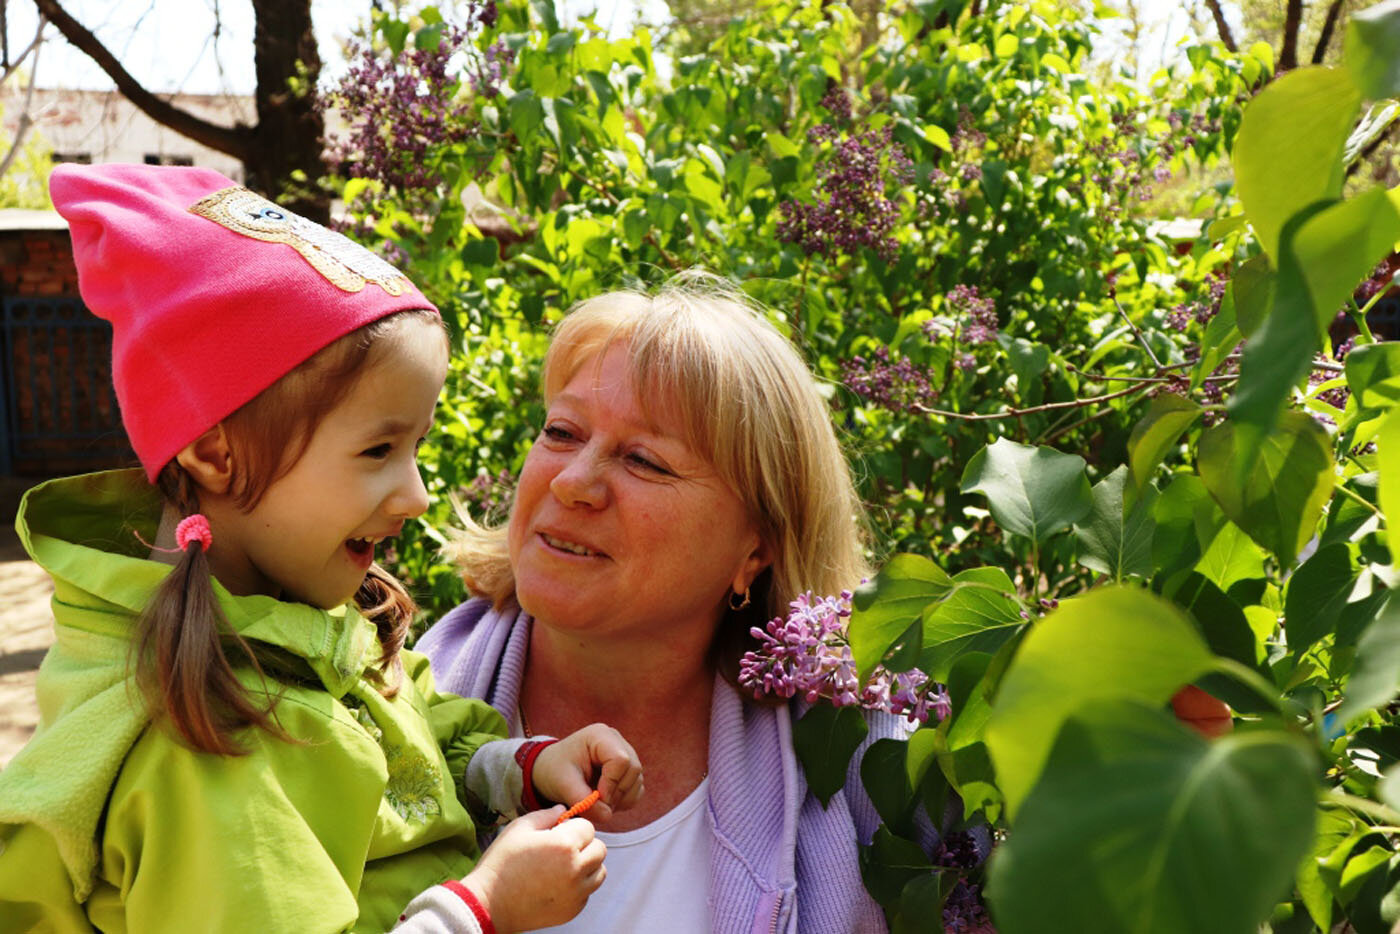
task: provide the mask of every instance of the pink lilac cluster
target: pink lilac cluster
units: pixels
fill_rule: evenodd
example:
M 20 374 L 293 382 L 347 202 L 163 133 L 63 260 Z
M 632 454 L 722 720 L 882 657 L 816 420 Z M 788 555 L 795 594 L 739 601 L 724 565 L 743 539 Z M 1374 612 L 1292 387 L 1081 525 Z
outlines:
M 511 501 L 512 485 L 512 477 L 509 471 L 503 470 L 494 475 L 486 473 L 478 474 L 470 483 L 459 490 L 459 495 L 474 507 L 474 512 L 478 515 L 497 516 L 504 513 Z
M 1228 283 L 1228 277 L 1224 272 L 1218 271 L 1209 275 L 1203 283 L 1206 293 L 1202 298 L 1193 301 L 1176 305 L 1166 316 L 1166 323 L 1171 329 L 1184 332 L 1192 321 L 1205 326 L 1213 319 L 1218 312 Z
M 850 95 L 833 81 L 827 92 L 820 102 L 820 106 L 828 111 L 837 123 L 844 125 L 849 124 L 852 120 L 853 115 Z
M 977 286 L 959 284 L 945 295 L 945 302 L 950 314 L 958 320 L 958 335 L 962 342 L 968 345 L 976 345 L 994 340 L 998 333 L 998 322 L 995 303 L 992 298 L 982 296 Z
M 766 695 L 787 698 L 800 697 L 812 704 L 825 697 L 836 707 L 856 706 L 903 715 L 911 722 L 926 723 L 934 716 L 940 721 L 950 714 L 950 703 L 944 688 L 916 669 L 892 674 L 879 665 L 862 688 L 846 633 L 846 621 L 851 613 L 851 592 L 843 591 L 839 597 L 816 597 L 808 591 L 791 602 L 789 616 L 773 618 L 764 628 L 754 627 L 750 630 L 760 647 L 745 653 L 740 663 L 739 684 L 761 698 Z
M 907 357 L 892 361 L 889 348 L 881 344 L 868 357 L 858 355 L 842 362 L 842 382 L 854 393 L 861 398 L 891 411 L 904 412 L 914 411 L 917 406 L 931 404 L 938 396 L 926 372 L 917 368 Z
M 1152 184 L 1160 184 L 1171 178 L 1171 170 L 1167 164 L 1180 150 L 1194 146 L 1199 136 L 1220 131 L 1220 121 L 1198 114 L 1189 116 L 1174 111 L 1168 115 L 1169 132 L 1155 143 L 1143 133 L 1141 112 L 1133 109 L 1111 115 L 1112 130 L 1109 134 L 1087 146 L 1087 150 L 1098 157 L 1099 165 L 1088 179 L 1107 196 L 1108 203 L 1120 211 L 1127 202 L 1146 200 L 1152 195 Z
M 839 256 L 868 248 L 888 262 L 897 254 L 898 244 L 892 233 L 900 218 L 899 204 L 890 196 L 913 180 L 913 164 L 901 145 L 893 141 L 891 124 L 879 129 L 841 131 L 833 124 L 822 124 L 809 131 L 809 139 L 819 145 L 829 146 L 818 159 L 814 201 L 809 203 L 791 199 L 781 203 L 777 231 L 781 241 L 797 244 L 807 255 Z
M 1368 278 L 1355 290 L 1353 297 L 1358 306 L 1363 306 L 1378 294 L 1391 288 L 1396 275 L 1400 273 L 1400 253 L 1396 253 L 1379 263 Z
M 373 179 L 400 190 L 431 188 L 438 184 L 430 154 L 442 147 L 465 140 L 477 131 L 469 115 L 473 102 L 456 94 L 460 79 L 449 73 L 449 61 L 466 47 L 471 28 L 495 23 L 495 4 L 491 1 L 468 6 L 466 27 L 444 24 L 438 44 L 420 49 L 415 42 L 396 56 L 387 56 L 368 42 L 358 43 L 351 51 L 349 68 L 339 84 L 319 101 L 323 108 L 335 107 L 349 126 L 348 136 L 332 139 L 327 154 L 347 176 Z M 493 75 L 496 84 L 512 53 L 493 45 L 480 64 L 483 74 Z M 473 79 L 479 91 L 486 92 L 484 84 Z
M 980 886 L 963 877 L 955 885 L 944 903 L 942 913 L 944 930 L 953 934 L 996 934 L 981 896 Z M 978 870 L 985 862 L 987 854 L 980 852 L 974 835 L 965 831 L 946 834 L 932 856 L 933 866 L 946 870 Z

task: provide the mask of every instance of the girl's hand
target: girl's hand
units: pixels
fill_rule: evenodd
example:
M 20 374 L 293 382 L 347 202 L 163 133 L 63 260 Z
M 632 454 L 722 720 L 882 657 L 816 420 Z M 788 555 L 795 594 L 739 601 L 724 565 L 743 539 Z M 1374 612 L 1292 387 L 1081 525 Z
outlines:
M 1233 725 L 1231 710 L 1226 704 L 1193 685 L 1186 685 L 1173 696 L 1171 703 L 1178 720 L 1191 727 L 1209 739 L 1232 731 Z
M 533 782 L 539 794 L 551 800 L 572 804 L 586 797 L 596 786 L 602 797 L 590 813 L 602 820 L 609 818 L 614 811 L 628 808 L 637 803 L 643 791 L 642 768 L 635 752 L 617 730 L 600 723 L 583 728 L 542 750 L 534 763 Z
M 463 881 L 490 915 L 497 934 L 506 934 L 561 924 L 576 916 L 606 877 L 604 844 L 595 838 L 593 826 L 587 820 L 573 819 L 555 827 L 554 822 L 565 808 L 559 806 L 525 815 L 506 825 Z

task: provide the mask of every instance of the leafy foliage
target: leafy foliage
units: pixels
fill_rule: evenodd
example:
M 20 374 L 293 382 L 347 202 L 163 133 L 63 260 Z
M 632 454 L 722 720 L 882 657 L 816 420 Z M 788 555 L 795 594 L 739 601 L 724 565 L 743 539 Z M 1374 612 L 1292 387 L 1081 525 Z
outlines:
M 662 57 L 647 32 L 610 40 L 590 25 L 561 29 L 548 3 L 480 7 L 454 32 L 427 11 L 420 22 L 381 18 L 376 76 L 446 60 L 438 93 L 450 96 L 414 143 L 412 166 L 347 149 L 344 196 L 371 242 L 387 241 L 446 312 L 456 346 L 438 433 L 422 451 L 436 510 L 406 536 L 396 565 L 436 614 L 462 597 L 460 585 L 433 553 L 455 494 L 479 515 L 503 504 L 539 419 L 537 371 L 548 327 L 572 302 L 624 284 L 649 285 L 698 264 L 737 280 L 796 342 L 830 390 L 832 417 L 854 453 L 884 570 L 854 595 L 848 642 L 858 676 L 918 667 L 946 685 L 952 716 L 867 750 L 858 771 L 886 823 L 862 854 L 863 878 L 898 930 L 985 930 L 977 899 L 987 854 L 953 843 L 983 825 L 1001 842 L 990 858 L 990 919 L 1008 934 L 1056 927 L 1166 932 L 1389 928 L 1399 895 L 1400 728 L 1392 705 L 1400 675 L 1389 514 L 1400 511 L 1400 360 L 1372 334 L 1368 313 L 1389 290 L 1400 231 L 1400 193 L 1345 188 L 1346 169 L 1374 132 L 1394 94 L 1395 4 L 1355 17 L 1344 66 L 1299 68 L 1273 82 L 1268 48 L 1236 56 L 1202 45 L 1145 89 L 1085 77 L 1092 25 L 1050 2 L 892 6 L 874 28 L 840 3 L 771 1 L 703 37 L 704 52 Z M 812 788 L 825 800 L 845 782 L 865 730 L 858 713 L 817 703 L 798 724 L 797 741 Z M 1229 157 L 1236 183 L 1202 192 L 1193 209 L 1209 221 L 1199 238 L 1173 241 L 1134 210 L 1161 177 Z M 1236 708 L 1234 735 L 1206 741 L 1163 712 L 1177 689 L 1193 683 Z M 946 835 L 931 853 L 916 836 L 919 809 Z

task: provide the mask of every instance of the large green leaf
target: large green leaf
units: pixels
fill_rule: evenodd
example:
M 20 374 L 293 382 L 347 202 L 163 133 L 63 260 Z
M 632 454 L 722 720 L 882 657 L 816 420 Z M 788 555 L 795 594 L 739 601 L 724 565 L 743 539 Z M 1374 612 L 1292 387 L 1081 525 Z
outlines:
M 1346 355 L 1345 373 L 1348 386 L 1361 406 L 1369 408 L 1379 408 L 1391 406 L 1400 401 L 1400 342 L 1383 342 L 1358 346 Z
M 1211 650 L 1219 655 L 1232 659 L 1251 669 L 1256 665 L 1256 640 L 1242 609 L 1211 581 L 1198 572 L 1187 572 L 1171 583 L 1165 594 L 1192 615 Z
M 1278 558 L 1284 566 L 1289 566 L 1312 535 L 1334 485 L 1330 438 L 1308 414 L 1283 412 L 1275 429 L 1262 440 L 1256 460 L 1242 478 L 1237 469 L 1238 448 L 1236 438 L 1238 427 L 1231 420 L 1204 431 L 1198 446 L 1198 467 L 1202 480 L 1227 517 Z
M 1201 414 L 1201 407 L 1185 397 L 1172 393 L 1162 393 L 1153 400 L 1144 416 L 1134 425 L 1128 442 L 1129 464 L 1134 488 L 1140 492 L 1181 435 Z
M 1400 688 L 1400 601 L 1392 596 L 1361 635 L 1357 645 L 1356 660 L 1346 688 L 1345 698 L 1337 713 L 1337 720 L 1344 724 L 1364 712 L 1389 702 Z
M 922 649 L 917 666 L 935 680 L 944 681 L 953 662 L 966 654 L 976 652 L 994 654 L 1024 624 L 1023 607 L 1016 595 L 1014 585 L 1003 570 L 989 567 L 969 569 L 953 577 L 953 587 L 946 596 L 926 609 L 922 624 Z
M 1368 99 L 1379 99 L 1400 96 L 1400 0 L 1388 0 L 1350 14 L 1347 30 L 1344 60 L 1361 95 Z
M 848 630 L 853 656 L 862 677 L 867 676 L 895 645 L 913 639 L 915 653 L 919 649 L 920 623 L 927 605 L 946 596 L 953 586 L 952 578 L 928 558 L 911 554 L 898 554 L 891 558 L 873 579 L 860 587 L 854 594 Z
M 1064 724 L 1041 779 L 1024 802 L 1011 833 L 993 857 L 988 891 L 1001 934 L 1059 934 L 1066 931 L 1110 931 L 1126 934 L 1254 934 L 1287 888 L 1313 837 L 1316 787 L 1313 758 L 1306 746 L 1281 731 L 1254 731 L 1207 742 L 1160 710 L 1121 700 L 1083 709 Z
M 1081 547 L 1079 563 L 1091 569 L 1110 576 L 1116 583 L 1128 576 L 1150 577 L 1152 571 L 1152 543 L 1154 524 L 1151 518 L 1152 496 L 1146 497 L 1130 506 L 1126 502 L 1124 487 L 1128 477 L 1128 467 L 1121 465 L 1092 488 L 1093 505 L 1089 515 L 1074 528 Z
M 985 733 L 999 782 L 1012 813 L 1033 785 L 1063 719 L 1087 704 L 1122 698 L 1163 705 L 1180 686 L 1193 681 L 1212 666 L 1212 655 L 1191 621 L 1178 608 L 1146 591 L 1112 585 L 1066 601 L 1030 629 L 1001 683 Z
M 1253 442 L 1272 425 L 1292 386 L 1302 379 L 1329 323 L 1377 262 L 1390 253 L 1400 238 L 1400 191 L 1371 190 L 1353 199 L 1331 204 L 1319 202 L 1289 220 L 1284 227 L 1279 279 L 1273 310 L 1255 337 L 1245 347 L 1239 390 L 1229 405 L 1233 418 L 1253 429 L 1244 433 L 1237 461 L 1241 470 L 1249 468 L 1256 452 Z
M 968 464 L 962 478 L 962 493 L 978 492 L 988 496 L 990 513 L 1004 530 L 1028 537 L 1038 546 L 1050 535 L 1068 527 L 1088 513 L 1092 501 L 1083 458 L 1046 447 L 1025 446 L 1002 438 L 977 452 Z
M 1340 197 L 1343 178 L 1343 155 L 1345 143 L 1359 110 L 1360 96 L 1347 71 L 1329 67 L 1303 67 L 1278 77 L 1246 106 L 1234 143 L 1233 160 L 1237 192 L 1263 249 L 1272 256 L 1278 257 L 1281 232 L 1288 219 L 1313 202 Z
M 1348 548 L 1344 543 L 1334 543 L 1321 548 L 1299 567 L 1289 580 L 1285 604 L 1285 629 L 1290 652 L 1300 658 L 1310 646 L 1335 631 L 1348 600 L 1356 577 Z
M 808 710 L 793 726 L 793 745 L 802 765 L 809 789 L 826 806 L 832 796 L 844 785 L 850 760 L 868 732 L 868 725 L 860 710 L 855 707 L 836 708 L 825 702 L 819 702 Z

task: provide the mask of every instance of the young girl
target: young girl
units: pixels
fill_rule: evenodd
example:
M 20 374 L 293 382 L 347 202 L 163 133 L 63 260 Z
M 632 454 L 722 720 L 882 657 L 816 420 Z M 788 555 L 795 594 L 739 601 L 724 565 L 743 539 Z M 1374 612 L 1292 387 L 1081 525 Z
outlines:
M 482 819 L 585 796 L 596 779 L 603 813 L 633 804 L 642 789 L 636 756 L 616 732 L 597 724 L 554 744 L 507 741 L 504 719 L 484 703 L 436 693 L 425 659 L 401 649 L 414 606 L 400 585 L 374 563 L 375 548 L 428 506 L 414 455 L 428 429 L 447 366 L 446 340 L 436 311 L 402 274 L 358 246 L 206 170 L 111 165 L 54 169 L 51 196 L 70 224 L 84 301 L 114 327 L 113 377 L 129 438 L 143 468 L 50 481 L 26 493 L 17 525 L 28 551 L 55 579 L 56 643 L 40 670 L 41 729 L 0 776 L 0 930 L 383 931 L 389 929 L 511 931 L 556 924 L 573 916 L 603 879 L 603 848 L 583 819 L 552 827 L 559 809 L 528 814 L 506 827 L 483 856 L 463 800 Z

